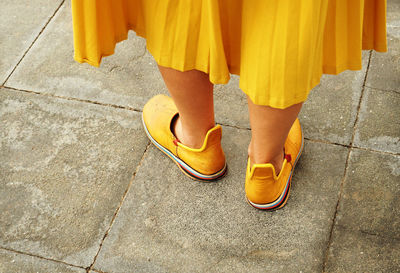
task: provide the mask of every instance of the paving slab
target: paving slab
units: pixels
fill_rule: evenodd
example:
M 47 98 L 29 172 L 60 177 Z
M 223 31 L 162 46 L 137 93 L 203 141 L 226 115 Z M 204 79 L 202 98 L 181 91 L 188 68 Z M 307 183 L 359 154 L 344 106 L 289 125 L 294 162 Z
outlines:
M 152 146 L 148 150 L 116 220 L 102 247 L 94 268 L 105 272 L 243 272 L 244 267 L 249 272 L 314 272 L 321 271 L 323 258 L 329 236 L 329 232 L 337 201 L 339 187 L 344 171 L 344 164 L 347 152 L 346 148 L 334 145 L 306 142 L 305 151 L 296 168 L 290 200 L 284 209 L 273 212 L 258 211 L 245 203 L 244 184 L 247 148 L 251 133 L 247 130 L 223 127 L 223 146 L 227 157 L 229 169 L 226 177 L 216 183 L 203 183 L 191 180 L 181 173 L 172 161 Z M 326 155 L 330 154 L 330 160 L 328 165 Z
M 141 125 L 140 114 L 135 112 L 68 100 L 58 99 L 0 88 L 0 211 L 0 246 L 85 267 L 90 265 L 99 248 L 100 242 L 106 231 L 148 143 Z
M 363 54 L 362 64 L 363 68 L 359 71 L 345 71 L 338 75 L 323 75 L 320 85 L 311 91 L 308 98 L 303 107 L 299 116 L 304 132 L 306 138 L 324 140 L 335 143 L 348 145 L 351 141 L 354 124 L 356 117 L 368 63 L 369 55 L 369 51 L 364 51 Z
M 86 269 L 74 267 L 60 263 L 26 255 L 0 249 L 0 272 L 9 273 L 24 273 L 41 272 L 64 273 L 85 273 Z
M 80 64 L 73 60 L 73 45 L 72 22 L 70 2 L 68 0 L 60 10 L 24 59 L 13 76 L 7 83 L 7 86 L 27 90 L 33 90 L 43 93 L 56 95 L 130 107 L 140 109 L 149 98 L 165 89 L 163 82 L 153 59 L 145 50 L 145 40 L 135 36 L 133 32 L 130 33 L 130 39 L 119 44 L 116 49 L 116 54 L 103 59 L 101 68 L 96 68 L 86 64 Z
M 0 54 L 1 58 L 0 63 L 0 85 L 4 82 L 32 43 L 53 14 L 62 2 L 62 0 L 35 0 L 29 1 L 29 9 L 25 1 L 5 0 L 0 1 Z M 36 16 L 31 16 L 33 14 Z
M 329 261 L 324 272 L 336 272 L 340 273 L 345 272 L 375 272 L 379 273 L 394 272 L 399 272 L 400 264 L 400 241 L 385 237 L 362 233 L 355 231 L 343 229 L 342 227 L 336 227 L 334 233 L 334 241 L 329 252 Z
M 347 176 L 339 209 L 337 225 L 367 233 L 376 234 L 386 237 L 400 239 L 400 156 L 360 150 L 353 150 L 350 159 Z
M 356 129 L 354 143 L 355 146 L 400 154 L 400 102 L 400 93 L 384 91 L 382 91 L 375 89 L 366 88 L 361 105 L 358 123 Z
M 397 272 L 400 267 L 400 178 L 400 156 L 360 150 L 353 150 L 351 153 L 347 177 L 344 185 L 343 194 L 338 211 L 337 222 L 334 229 L 332 245 L 329 254 L 327 268 L 327 272 Z
M 366 83 L 366 86 L 383 90 L 390 90 L 400 92 L 400 46 L 399 48 L 400 40 L 400 0 L 389 0 L 387 4 L 387 32 L 388 52 L 384 53 L 373 52 L 371 59 L 371 63 Z
M 239 82 L 240 78 L 236 75 L 232 75 L 229 83 L 225 85 L 215 85 L 214 92 L 214 104 L 216 119 L 219 123 L 242 128 L 250 128 L 248 111 L 247 98 L 243 91 L 239 87 Z

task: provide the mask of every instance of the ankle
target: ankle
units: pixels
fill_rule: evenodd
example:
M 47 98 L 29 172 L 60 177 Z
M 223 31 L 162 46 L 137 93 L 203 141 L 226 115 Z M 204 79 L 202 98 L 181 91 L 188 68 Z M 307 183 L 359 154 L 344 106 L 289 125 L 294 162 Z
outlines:
M 188 147 L 196 149 L 201 148 L 204 142 L 204 140 L 208 130 L 204 132 L 202 132 L 198 129 L 193 131 L 193 132 L 187 129 L 183 126 L 180 118 L 178 117 L 172 127 L 173 129 L 173 133 L 178 140 L 183 144 Z
M 250 160 L 250 167 L 251 167 L 255 164 L 264 164 L 269 163 L 273 165 L 275 170 L 276 175 L 279 175 L 280 172 L 284 161 L 284 154 L 283 149 L 280 153 L 274 154 L 269 154 L 257 153 L 253 152 L 251 148 L 249 148 L 249 155 L 248 153 Z
M 180 139 L 178 138 L 181 143 L 190 148 L 196 149 L 200 149 L 203 145 L 205 137 L 205 135 L 194 135 L 187 133 L 186 134 L 184 130 L 183 133 L 181 137 L 183 139 Z

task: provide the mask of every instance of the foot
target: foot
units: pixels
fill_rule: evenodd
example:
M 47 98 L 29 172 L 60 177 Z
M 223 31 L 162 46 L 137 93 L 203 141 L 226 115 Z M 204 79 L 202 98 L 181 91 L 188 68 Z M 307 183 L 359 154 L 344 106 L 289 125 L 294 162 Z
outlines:
M 285 156 L 279 159 L 283 160 L 279 174 L 274 165 L 270 163 L 259 164 L 256 162 L 252 165 L 249 158 L 246 172 L 245 189 L 248 202 L 254 207 L 259 209 L 268 210 L 277 209 L 282 207 L 286 204 L 290 191 L 291 180 L 294 170 L 294 168 L 302 151 L 304 142 L 300 124 L 298 120 L 296 120 L 291 129 L 284 145 Z M 253 152 L 249 149 L 250 154 Z
M 177 140 L 172 131 L 173 126 L 173 122 L 178 113 L 178 111 L 172 99 L 163 95 L 159 95 L 154 97 L 145 104 L 142 115 L 144 128 L 147 135 L 153 144 L 175 162 L 186 175 L 197 180 L 206 181 L 211 181 L 221 178 L 226 172 L 225 156 L 221 146 L 222 127 L 219 124 L 207 131 L 200 149 L 194 149 Z

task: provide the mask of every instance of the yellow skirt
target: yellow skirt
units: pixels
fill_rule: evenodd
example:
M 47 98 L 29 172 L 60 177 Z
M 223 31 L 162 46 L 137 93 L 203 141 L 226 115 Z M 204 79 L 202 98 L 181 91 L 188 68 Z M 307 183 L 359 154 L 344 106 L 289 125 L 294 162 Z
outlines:
M 148 49 L 158 64 L 182 71 L 195 69 L 208 73 L 211 81 L 216 84 L 223 84 L 229 81 L 230 73 L 240 75 L 240 87 L 254 103 L 279 108 L 285 108 L 291 105 L 305 101 L 310 90 L 319 83 L 322 73 L 337 74 L 347 69 L 356 70 L 361 69 L 361 49 L 373 49 L 382 52 L 386 51 L 386 0 L 304 0 L 300 1 L 286 0 L 72 0 L 75 60 L 99 67 L 102 57 L 113 54 L 116 43 L 127 38 L 128 31 L 133 30 L 140 36 L 146 38 Z

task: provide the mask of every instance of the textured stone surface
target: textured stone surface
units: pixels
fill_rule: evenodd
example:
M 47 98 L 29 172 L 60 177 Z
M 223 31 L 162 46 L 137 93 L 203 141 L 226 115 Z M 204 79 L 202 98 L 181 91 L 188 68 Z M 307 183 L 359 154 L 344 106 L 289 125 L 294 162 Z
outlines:
M 397 272 L 400 267 L 400 182 L 400 156 L 356 150 L 351 153 L 347 178 L 345 182 L 343 195 L 340 205 L 333 237 L 333 242 L 329 254 L 327 266 L 327 272 Z
M 336 205 L 339 185 L 343 174 L 345 157 L 348 149 L 336 146 L 306 142 L 305 153 L 300 160 L 294 177 L 291 197 L 285 208 L 274 212 L 257 211 L 246 203 L 244 193 L 244 179 L 249 131 L 224 127 L 223 147 L 227 155 L 229 174 L 217 183 L 202 183 L 191 180 L 182 174 L 172 161 L 153 147 L 149 149 L 113 227 L 106 240 L 95 264 L 95 268 L 109 272 L 230 272 L 240 272 L 244 267 L 250 272 L 297 272 L 301 269 L 305 272 L 321 271 L 323 255 L 329 235 L 329 230 Z M 332 155 L 328 167 L 325 156 L 327 153 Z
M 129 183 L 147 144 L 147 140 L 141 127 L 140 115 L 134 112 L 78 102 L 49 98 L 43 96 L 13 91 L 2 88 L 0 92 L 0 209 L 0 246 L 84 266 L 90 265 L 99 247 L 100 242 Z
M 388 52 L 382 53 L 373 52 L 371 63 L 366 83 L 366 86 L 383 90 L 390 90 L 400 92 L 400 46 L 399 48 L 400 40 L 400 0 L 389 0 L 387 10 L 387 30 Z
M 360 99 L 362 87 L 364 80 L 369 56 L 369 52 L 363 52 L 363 69 L 359 71 L 346 71 L 337 76 L 331 75 L 324 75 L 321 80 L 321 84 L 311 91 L 308 99 L 305 103 L 299 116 L 304 132 L 306 138 L 325 140 L 330 142 L 344 144 L 348 145 L 351 141 L 353 128 L 356 117 L 358 104 Z
M 231 79 L 229 83 L 225 85 L 216 85 L 214 91 L 215 109 L 216 121 L 220 123 L 243 128 L 250 128 L 248 112 L 247 99 L 246 95 L 242 91 L 239 87 L 239 77 L 235 75 L 231 75 Z
M 344 188 L 344 193 L 340 204 L 338 218 L 338 225 L 343 226 L 366 233 L 379 234 L 386 237 L 400 240 L 400 156 L 390 155 L 364 151 L 360 150 L 354 150 L 351 154 L 347 177 Z
M 145 51 L 145 40 L 137 37 L 131 32 L 131 39 L 118 44 L 114 55 L 104 58 L 100 68 L 96 68 L 86 64 L 80 64 L 73 60 L 73 42 L 70 6 L 70 1 L 67 1 L 43 33 L 9 81 L 7 86 L 28 90 L 34 90 L 42 93 L 53 94 L 65 97 L 70 97 L 110 104 L 120 105 L 140 109 L 149 98 L 156 94 L 165 90 L 161 77 L 151 56 Z
M 0 3 L 0 58 L 0 84 L 2 84 L 26 51 L 48 21 L 62 1 L 63 0 L 35 0 L 29 1 L 29 9 L 26 8 L 27 4 L 25 1 L 3 0 Z M 29 16 L 33 14 L 35 16 Z
M 329 252 L 329 258 L 325 272 L 336 272 L 340 273 L 345 272 L 399 272 L 400 264 L 400 240 L 386 237 L 382 237 L 374 235 L 366 234 L 355 231 L 343 229 L 342 227 L 336 227 L 334 233 L 334 241 Z
M 41 272 L 64 273 L 84 273 L 87 271 L 84 269 L 70 266 L 60 263 L 55 262 L 17 253 L 0 249 L 0 272 L 9 273 L 24 273 Z
M 400 153 L 400 93 L 384 91 L 366 88 L 360 110 L 359 119 L 356 132 L 355 134 L 354 145 L 371 149 L 396 153 Z

